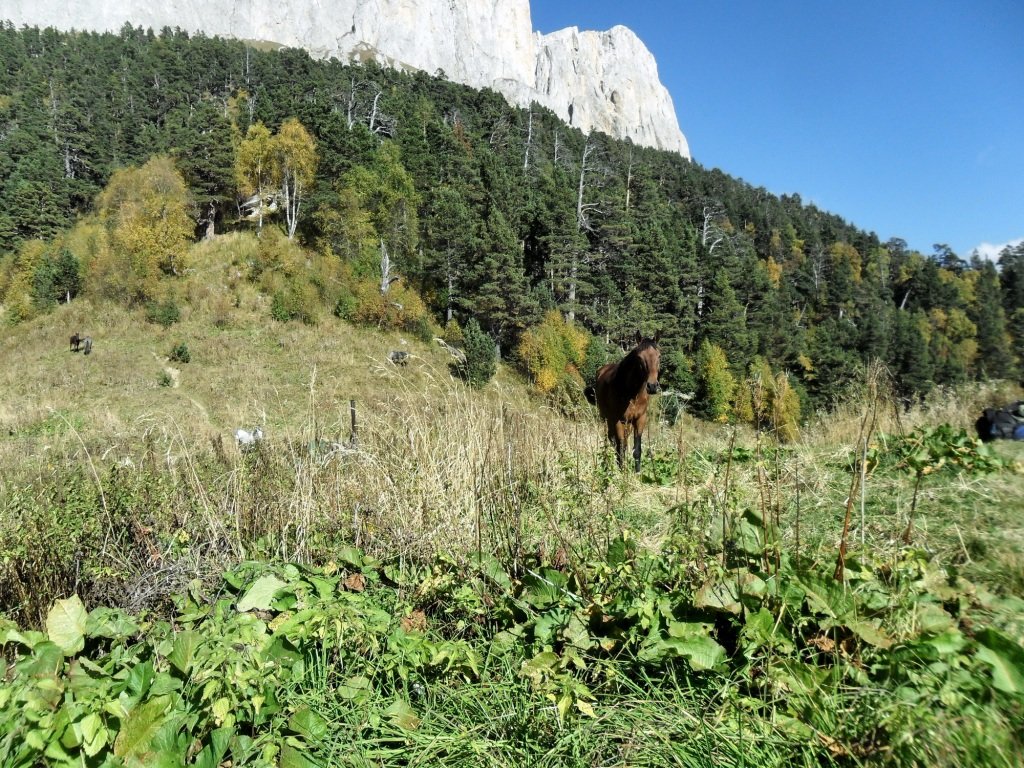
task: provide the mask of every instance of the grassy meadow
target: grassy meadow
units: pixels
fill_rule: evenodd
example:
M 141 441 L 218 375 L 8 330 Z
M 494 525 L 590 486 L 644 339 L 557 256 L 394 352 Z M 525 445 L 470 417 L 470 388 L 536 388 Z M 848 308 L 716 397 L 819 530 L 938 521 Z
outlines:
M 7 676 L 0 692 L 0 765 L 399 766 L 1020 765 L 1024 725 L 1024 444 L 977 444 L 971 426 L 982 406 L 1021 396 L 1012 386 L 939 393 L 908 410 L 892 401 L 880 372 L 854 383 L 836 410 L 808 417 L 797 442 L 785 446 L 747 427 L 652 418 L 640 475 L 617 470 L 593 410 L 554 408 L 509 366 L 479 392 L 452 375 L 449 352 L 431 341 L 350 325 L 325 313 L 314 326 L 270 319 L 270 300 L 211 257 L 180 289 L 181 320 L 163 329 L 144 313 L 78 300 L 0 334 L 0 631 Z M 233 431 L 261 426 L 266 438 L 251 451 L 238 450 Z M 92 355 L 69 353 L 68 337 L 77 330 L 94 338 Z M 404 367 L 386 359 L 395 348 L 411 353 Z M 846 546 L 841 579 L 834 578 L 840 542 Z M 352 442 L 349 401 L 356 403 L 357 440 Z

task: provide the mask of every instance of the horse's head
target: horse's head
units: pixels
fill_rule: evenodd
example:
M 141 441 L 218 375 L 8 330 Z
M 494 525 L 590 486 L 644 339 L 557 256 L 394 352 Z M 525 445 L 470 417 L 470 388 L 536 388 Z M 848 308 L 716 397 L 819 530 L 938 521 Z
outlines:
M 636 353 L 643 362 L 647 371 L 646 390 L 649 395 L 655 394 L 660 390 L 659 377 L 660 356 L 659 339 L 657 335 L 653 338 L 644 338 L 638 333 Z

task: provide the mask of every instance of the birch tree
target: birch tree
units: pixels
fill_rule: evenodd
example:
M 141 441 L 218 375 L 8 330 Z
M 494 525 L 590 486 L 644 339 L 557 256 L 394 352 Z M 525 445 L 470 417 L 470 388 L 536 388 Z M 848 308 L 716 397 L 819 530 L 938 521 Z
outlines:
M 239 146 L 235 164 L 235 175 L 239 190 L 244 199 L 240 206 L 242 215 L 256 220 L 258 231 L 262 231 L 264 216 L 268 209 L 272 209 L 273 194 L 278 181 L 274 159 L 274 149 L 271 132 L 262 122 L 256 122 L 249 126 L 245 137 Z
M 281 201 L 284 211 L 288 238 L 293 239 L 297 227 L 302 204 L 313 187 L 318 160 L 315 141 L 298 119 L 290 118 L 283 123 L 273 142 L 273 156 L 280 185 Z

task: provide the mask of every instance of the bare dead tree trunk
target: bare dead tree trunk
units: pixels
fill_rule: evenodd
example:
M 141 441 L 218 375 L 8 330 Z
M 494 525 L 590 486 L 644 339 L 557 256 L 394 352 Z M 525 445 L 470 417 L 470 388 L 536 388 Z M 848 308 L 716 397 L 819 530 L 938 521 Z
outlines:
M 346 121 L 348 129 L 351 131 L 354 125 L 355 121 L 354 115 L 356 103 L 356 96 L 357 88 L 355 78 L 352 78 L 349 94 L 346 107 Z
M 625 201 L 625 213 L 628 215 L 630 209 L 631 195 L 632 167 L 633 169 L 633 148 L 631 147 L 630 149 L 627 166 L 626 188 Z
M 386 295 L 391 285 L 400 278 L 391 274 L 391 264 L 390 259 L 384 239 L 381 238 L 380 243 L 381 261 L 380 259 L 381 273 L 381 279 L 380 290 L 382 295 Z
M 378 90 L 373 99 L 371 113 L 369 119 L 369 128 L 371 132 L 374 132 L 378 111 L 378 104 L 382 91 Z
M 529 165 L 530 154 L 532 146 L 533 134 L 533 113 L 531 108 L 528 114 L 528 118 L 527 135 L 525 144 L 523 168 L 524 174 L 528 171 Z
M 721 207 L 717 205 L 713 206 L 705 205 L 702 211 L 702 224 L 701 243 L 707 250 L 709 255 L 713 254 L 714 250 L 725 240 L 725 233 L 718 221 L 725 214 Z

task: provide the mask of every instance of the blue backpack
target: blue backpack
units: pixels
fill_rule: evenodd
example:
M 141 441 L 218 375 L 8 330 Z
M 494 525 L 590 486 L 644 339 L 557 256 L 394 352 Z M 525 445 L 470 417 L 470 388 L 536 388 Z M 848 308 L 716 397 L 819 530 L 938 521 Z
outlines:
M 1018 401 L 1000 408 L 992 407 L 984 409 L 982 416 L 976 421 L 976 427 L 979 437 L 984 441 L 999 439 L 1024 440 L 1024 401 Z

